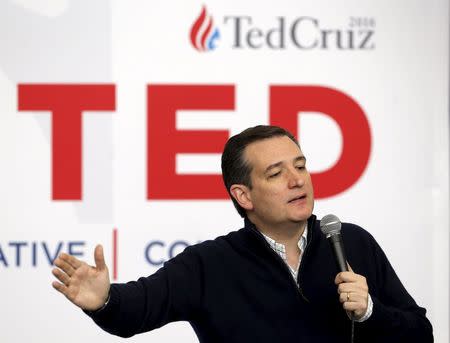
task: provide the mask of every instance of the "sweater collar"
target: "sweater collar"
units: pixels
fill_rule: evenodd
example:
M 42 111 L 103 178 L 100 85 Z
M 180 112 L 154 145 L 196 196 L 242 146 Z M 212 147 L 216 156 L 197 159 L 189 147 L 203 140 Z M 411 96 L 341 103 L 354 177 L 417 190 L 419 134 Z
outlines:
M 318 235 L 315 231 L 316 217 L 313 213 L 308 219 L 307 222 L 307 240 L 308 244 Z M 261 240 L 266 244 L 267 244 L 266 240 L 262 234 L 252 222 L 246 217 L 245 217 L 244 221 L 245 225 L 244 230 L 249 231 L 258 236 L 260 240 Z

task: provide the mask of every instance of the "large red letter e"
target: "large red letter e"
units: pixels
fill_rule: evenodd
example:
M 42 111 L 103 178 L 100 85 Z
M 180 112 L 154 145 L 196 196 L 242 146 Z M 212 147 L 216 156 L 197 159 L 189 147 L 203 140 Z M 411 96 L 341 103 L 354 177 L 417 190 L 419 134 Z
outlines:
M 227 199 L 228 196 L 221 179 L 221 175 L 177 175 L 176 170 L 176 153 L 221 153 L 224 146 L 229 136 L 228 131 L 222 130 L 211 131 L 199 130 L 176 130 L 176 110 L 234 110 L 234 85 L 148 85 L 148 161 L 147 199 Z

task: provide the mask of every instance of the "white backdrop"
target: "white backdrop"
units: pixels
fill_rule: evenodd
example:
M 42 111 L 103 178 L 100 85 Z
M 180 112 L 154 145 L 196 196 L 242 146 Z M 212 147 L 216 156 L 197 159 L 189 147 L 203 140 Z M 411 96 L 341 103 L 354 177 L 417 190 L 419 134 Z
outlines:
M 0 226 L 0 342 L 77 342 L 85 340 L 112 342 L 122 340 L 102 332 L 82 313 L 51 288 L 50 262 L 58 251 L 71 251 L 91 263 L 94 244 L 103 243 L 112 277 L 119 283 L 155 272 L 161 262 L 184 247 L 242 227 L 242 222 L 229 200 L 193 195 L 189 198 L 169 195 L 163 200 L 147 197 L 147 173 L 166 166 L 147 163 L 147 106 L 153 106 L 147 97 L 147 85 L 174 85 L 231 86 L 234 99 L 225 110 L 179 109 L 172 127 L 163 126 L 163 113 L 152 112 L 157 119 L 149 123 L 151 133 L 162 135 L 154 149 L 166 152 L 178 131 L 200 130 L 199 140 L 207 130 L 224 130 L 230 136 L 249 126 L 271 123 L 271 87 L 280 85 L 334 88 L 357 102 L 369 125 L 370 152 L 363 173 L 341 192 L 316 200 L 315 212 L 319 217 L 332 212 L 342 220 L 357 223 L 372 233 L 380 243 L 410 294 L 428 311 L 437 342 L 449 342 L 449 243 L 448 40 L 448 3 L 444 1 L 348 1 L 272 2 L 250 1 L 132 1 L 8 0 L 0 2 Z M 84 110 L 82 125 L 82 193 L 80 198 L 55 199 L 52 145 L 57 141 L 52 132 L 52 114 L 30 101 L 18 85 L 111 84 L 105 111 Z M 329 170 L 340 158 L 345 139 L 337 121 L 314 107 L 300 112 L 295 126 L 312 175 Z M 177 154 L 176 173 L 204 175 L 220 173 L 219 154 Z M 131 338 L 131 342 L 197 342 L 188 323 L 174 323 L 155 331 Z M 201 44 L 207 23 L 192 33 L 197 46 L 204 46 L 206 51 L 196 50 L 190 39 L 193 27 L 204 6 L 214 23 Z M 63 155 L 62 166 L 75 158 L 69 149 Z M 356 137 L 364 128 L 353 127 L 349 137 Z M 69 99 L 55 95 L 67 110 Z M 163 193 L 171 178 L 160 180 Z M 200 179 L 196 179 L 199 190 L 208 185 Z M 205 152 L 213 143 L 204 138 Z M 316 192 L 322 193 L 321 183 L 315 184 Z M 327 181 L 339 185 L 339 177 Z M 114 229 L 117 235 L 116 250 L 113 241 Z M 60 175 L 75 173 L 71 168 Z M 218 39 L 212 38 L 217 28 Z M 352 140 L 353 151 L 358 141 Z

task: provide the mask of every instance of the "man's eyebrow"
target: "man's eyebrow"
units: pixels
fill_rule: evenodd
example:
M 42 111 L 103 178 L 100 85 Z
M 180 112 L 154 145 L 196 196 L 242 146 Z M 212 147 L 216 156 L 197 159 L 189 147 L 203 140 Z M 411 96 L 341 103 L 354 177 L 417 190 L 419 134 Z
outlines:
M 283 161 L 279 161 L 281 162 L 277 162 L 270 165 L 265 169 L 265 173 L 269 172 L 272 169 L 279 167 L 283 164 Z M 296 162 L 301 161 L 306 161 L 306 158 L 302 155 L 298 156 L 292 161 Z
M 281 161 L 270 165 L 265 169 L 265 173 L 269 172 L 270 170 L 281 166 L 279 165 L 281 165 L 284 163 Z
M 294 159 L 294 162 L 303 161 L 307 162 L 306 161 L 306 160 L 305 156 L 301 155 L 297 157 Z

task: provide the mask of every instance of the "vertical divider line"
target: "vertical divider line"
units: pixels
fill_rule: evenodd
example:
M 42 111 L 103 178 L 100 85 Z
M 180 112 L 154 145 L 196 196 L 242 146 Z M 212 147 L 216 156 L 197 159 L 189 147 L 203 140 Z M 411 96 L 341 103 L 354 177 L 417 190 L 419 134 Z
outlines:
M 117 228 L 114 228 L 113 231 L 113 280 L 117 280 L 118 270 L 117 258 L 118 252 L 117 246 L 118 240 L 118 232 Z

